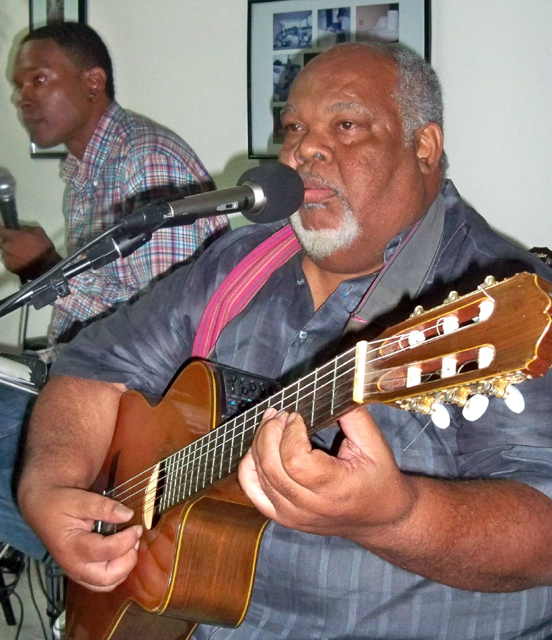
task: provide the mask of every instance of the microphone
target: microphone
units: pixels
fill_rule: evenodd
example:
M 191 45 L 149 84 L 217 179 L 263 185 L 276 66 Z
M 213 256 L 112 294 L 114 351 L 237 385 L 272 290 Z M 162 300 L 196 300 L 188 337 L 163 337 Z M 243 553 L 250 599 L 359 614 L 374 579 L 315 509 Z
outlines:
M 272 163 L 250 169 L 241 176 L 236 187 L 196 194 L 171 202 L 149 204 L 126 216 L 120 224 L 123 229 L 131 229 L 159 226 L 173 226 L 192 223 L 198 219 L 228 213 L 241 212 L 249 221 L 262 224 L 274 222 L 291 216 L 302 205 L 304 194 L 304 185 L 298 173 L 289 166 L 279 163 Z
M 15 230 L 19 229 L 18 217 L 15 200 L 15 180 L 12 175 L 7 169 L 0 167 L 0 213 L 3 223 L 6 228 Z

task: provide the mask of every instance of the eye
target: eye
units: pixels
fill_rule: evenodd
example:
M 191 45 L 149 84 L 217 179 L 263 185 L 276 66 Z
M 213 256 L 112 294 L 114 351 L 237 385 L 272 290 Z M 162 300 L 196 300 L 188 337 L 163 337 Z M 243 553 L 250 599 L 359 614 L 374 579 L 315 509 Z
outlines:
M 293 122 L 292 123 L 288 123 L 283 125 L 284 131 L 287 133 L 293 133 L 298 132 L 302 130 L 302 126 L 297 123 Z
M 339 122 L 338 127 L 338 128 L 342 130 L 349 131 L 355 128 L 356 124 L 352 121 L 347 120 Z
M 38 84 L 39 85 L 45 83 L 47 78 L 46 78 L 45 74 L 39 73 L 41 74 L 36 74 L 33 79 L 34 84 Z

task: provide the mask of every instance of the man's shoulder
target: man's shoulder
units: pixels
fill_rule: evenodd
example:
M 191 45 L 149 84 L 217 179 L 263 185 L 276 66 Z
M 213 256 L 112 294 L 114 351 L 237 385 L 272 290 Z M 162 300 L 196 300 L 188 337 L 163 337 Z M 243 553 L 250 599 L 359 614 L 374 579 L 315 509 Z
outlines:
M 164 126 L 146 117 L 121 108 L 120 109 L 112 139 L 114 145 L 121 154 L 147 154 L 158 153 L 186 159 L 195 154 L 191 148 L 181 137 Z
M 547 279 L 552 281 L 552 271 L 539 259 L 522 246 L 504 236 L 498 231 L 493 229 L 484 217 L 464 201 L 452 183 L 448 180 L 443 189 L 446 209 L 444 237 L 440 253 L 440 261 L 446 264 L 446 271 L 453 270 L 458 276 L 461 272 L 476 274 L 480 268 L 488 270 L 488 274 L 500 278 L 508 277 L 523 270 L 536 273 Z

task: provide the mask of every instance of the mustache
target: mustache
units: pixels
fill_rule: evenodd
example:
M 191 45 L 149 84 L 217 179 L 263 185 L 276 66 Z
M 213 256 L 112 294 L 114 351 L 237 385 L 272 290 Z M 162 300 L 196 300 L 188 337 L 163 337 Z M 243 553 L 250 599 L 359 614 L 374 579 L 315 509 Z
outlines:
M 321 184 L 323 186 L 334 191 L 339 197 L 344 197 L 339 186 L 326 178 L 318 174 L 310 172 L 298 170 L 297 171 L 302 180 L 305 181 L 311 180 Z

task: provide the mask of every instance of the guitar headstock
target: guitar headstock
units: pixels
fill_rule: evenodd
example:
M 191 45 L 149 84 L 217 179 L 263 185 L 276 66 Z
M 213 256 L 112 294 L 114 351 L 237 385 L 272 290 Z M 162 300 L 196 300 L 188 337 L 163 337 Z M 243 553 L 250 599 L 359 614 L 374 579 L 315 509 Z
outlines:
M 454 403 L 464 406 L 471 396 L 478 394 L 504 396 L 509 386 L 529 378 L 543 375 L 552 364 L 551 299 L 552 285 L 534 274 L 522 273 L 499 283 L 490 277 L 475 291 L 462 297 L 452 292 L 442 305 L 428 311 L 418 308 L 409 319 L 389 329 L 374 342 L 357 345 L 357 359 L 364 363 L 356 367 L 355 402 L 395 403 L 407 410 L 431 413 L 435 403 Z

